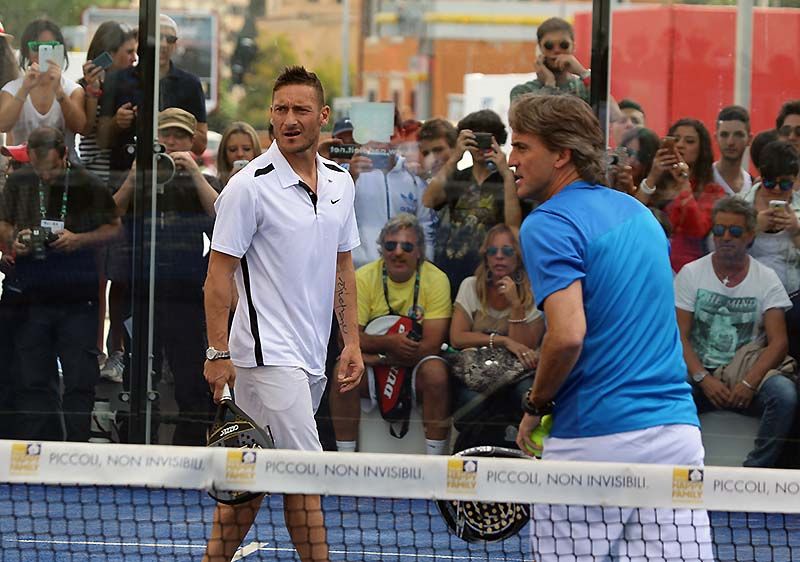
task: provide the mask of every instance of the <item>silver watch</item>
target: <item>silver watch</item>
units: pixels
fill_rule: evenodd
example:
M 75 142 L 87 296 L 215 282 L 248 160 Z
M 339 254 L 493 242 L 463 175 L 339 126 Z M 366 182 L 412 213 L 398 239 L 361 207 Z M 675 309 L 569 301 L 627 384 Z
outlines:
M 230 351 L 222 351 L 218 350 L 213 347 L 209 347 L 206 351 L 206 359 L 210 361 L 221 359 L 230 359 Z
M 697 384 L 701 383 L 709 374 L 707 370 L 703 369 L 691 375 L 691 378 L 694 383 Z

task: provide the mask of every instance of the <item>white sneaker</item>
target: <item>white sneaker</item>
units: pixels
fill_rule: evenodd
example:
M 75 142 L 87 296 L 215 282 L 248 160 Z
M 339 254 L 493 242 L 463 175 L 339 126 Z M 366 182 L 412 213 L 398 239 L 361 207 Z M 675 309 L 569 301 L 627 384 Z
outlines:
M 122 383 L 123 379 L 123 372 L 124 368 L 123 353 L 122 351 L 114 351 L 108 358 L 100 372 L 100 377 L 115 383 Z

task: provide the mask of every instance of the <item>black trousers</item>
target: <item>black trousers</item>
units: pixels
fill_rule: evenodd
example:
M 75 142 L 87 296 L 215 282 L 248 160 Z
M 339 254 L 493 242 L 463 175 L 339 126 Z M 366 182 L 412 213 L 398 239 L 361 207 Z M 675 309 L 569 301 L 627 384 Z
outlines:
M 14 342 L 16 333 L 24 316 L 24 304 L 19 293 L 6 282 L 0 300 L 0 388 L 4 390 L 0 391 L 0 439 L 14 439 L 18 437 L 15 432 L 17 389 L 18 371 L 16 367 Z
M 98 304 L 95 300 L 63 304 L 28 304 L 24 316 L 15 335 L 16 369 L 19 374 L 16 399 L 18 412 L 17 431 L 19 438 L 27 440 L 49 440 L 88 441 L 90 434 L 90 421 L 99 373 L 96 348 Z M 61 364 L 63 376 L 63 392 L 60 388 L 58 374 L 58 359 Z M 62 429 L 61 413 L 65 421 Z

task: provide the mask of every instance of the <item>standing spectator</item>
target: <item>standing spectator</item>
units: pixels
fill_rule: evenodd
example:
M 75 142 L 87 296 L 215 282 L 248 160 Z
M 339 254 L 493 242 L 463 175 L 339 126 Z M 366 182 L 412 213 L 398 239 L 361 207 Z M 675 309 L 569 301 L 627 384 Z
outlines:
M 783 141 L 775 141 L 765 146 L 761 153 L 760 169 L 761 181 L 754 185 L 751 191 L 742 195 L 745 200 L 753 205 L 757 213 L 757 223 L 755 239 L 749 250 L 750 255 L 761 263 L 773 269 L 781 281 L 793 304 L 786 317 L 790 356 L 800 359 L 800 280 L 800 194 L 793 189 L 800 167 L 798 153 L 790 143 Z
M 451 157 L 458 137 L 458 131 L 449 121 L 439 118 L 435 118 L 425 122 L 420 129 L 419 136 L 419 148 L 422 161 L 423 177 L 429 180 L 436 175 Z
M 448 371 L 445 363 L 438 353 L 447 336 L 452 308 L 449 282 L 443 272 L 425 259 L 425 238 L 420 224 L 412 214 L 400 213 L 386 223 L 377 238 L 381 253 L 378 259 L 358 269 L 356 274 L 360 349 L 367 369 L 360 385 L 345 392 L 331 392 L 329 398 L 336 436 L 337 450 L 352 452 L 356 450 L 361 396 L 369 400 L 374 407 L 385 389 L 379 385 L 373 366 L 407 367 L 407 390 L 421 401 L 427 454 L 445 454 L 447 445 L 449 405 Z M 372 320 L 389 315 L 404 316 L 421 327 L 420 340 L 411 339 L 408 332 L 373 334 L 364 330 Z
M 674 271 L 678 272 L 684 265 L 701 257 L 707 253 L 706 240 L 711 228 L 711 212 L 715 202 L 725 196 L 724 188 L 713 182 L 713 155 L 710 136 L 704 125 L 695 119 L 685 118 L 675 122 L 669 129 L 669 139 L 663 140 L 674 142 L 673 146 L 664 145 L 657 151 L 653 166 L 647 178 L 642 181 L 636 195 L 643 203 L 664 209 L 672 228 L 670 260 Z
M 720 150 L 721 159 L 713 164 L 714 181 L 723 187 L 728 196 L 748 192 L 752 186 L 752 179 L 749 173 L 741 167 L 745 152 L 752 139 L 749 114 L 746 109 L 740 106 L 727 106 L 719 112 L 716 122 L 716 132 L 715 137 Z
M 0 95 L 0 131 L 10 133 L 8 144 L 21 144 L 27 142 L 32 131 L 41 127 L 52 127 L 61 131 L 64 136 L 70 162 L 79 163 L 75 148 L 75 132 L 83 132 L 86 123 L 86 116 L 84 106 L 84 90 L 76 83 L 62 75 L 62 65 L 68 67 L 68 57 L 65 49 L 63 61 L 48 61 L 47 68 L 39 68 L 39 49 L 41 45 L 64 45 L 64 37 L 59 27 L 52 21 L 45 19 L 36 19 L 28 25 L 21 36 L 20 63 L 24 76 L 5 84 Z
M 748 255 L 748 248 L 755 236 L 757 217 L 752 206 L 738 198 L 728 197 L 718 202 L 713 209 L 713 232 L 716 251 L 685 266 L 675 278 L 675 301 L 685 363 L 695 387 L 694 396 L 700 412 L 715 409 L 727 409 L 762 418 L 754 448 L 747 456 L 743 466 L 769 468 L 774 467 L 793 423 L 797 399 L 795 384 L 795 363 L 787 355 L 788 345 L 784 313 L 792 304 L 776 273 Z
M 179 108 L 168 108 L 158 115 L 158 139 L 175 162 L 176 172 L 172 180 L 165 184 L 156 204 L 158 212 L 156 231 L 154 333 L 155 365 L 158 373 L 166 357 L 175 379 L 175 398 L 180 412 L 173 439 L 173 445 L 201 445 L 205 443 L 207 425 L 211 420 L 212 404 L 208 386 L 202 378 L 205 345 L 203 299 L 203 283 L 207 267 L 207 259 L 204 255 L 204 234 L 211 238 L 215 205 L 219 189 L 216 178 L 202 173 L 190 151 L 195 133 L 196 122 L 193 115 Z M 135 167 L 122 186 L 114 195 L 118 213 L 123 216 L 128 210 L 135 185 Z
M 782 107 L 776 119 L 776 127 L 780 140 L 788 141 L 792 143 L 796 150 L 800 153 L 800 99 L 785 102 Z
M 611 133 L 613 142 L 615 146 L 620 146 L 623 136 L 631 129 L 635 127 L 645 127 L 645 115 L 641 106 L 633 100 L 627 99 L 623 99 L 618 103 L 619 111 L 619 116 L 611 124 Z
M 234 162 L 249 161 L 261 154 L 262 150 L 258 136 L 254 128 L 247 123 L 238 121 L 230 124 L 223 133 L 218 150 L 216 164 L 219 183 L 223 188 L 229 180 L 240 168 L 234 169 Z
M 85 90 L 85 107 L 87 122 L 80 140 L 79 147 L 80 158 L 84 166 L 107 183 L 109 179 L 110 149 L 99 147 L 97 140 L 97 123 L 101 114 L 100 99 L 103 92 L 105 73 L 132 68 L 137 61 L 137 31 L 128 29 L 115 21 L 107 21 L 100 25 L 94 35 L 87 51 L 87 61 L 83 66 L 84 77 L 78 82 Z M 95 66 L 92 61 L 104 53 L 111 55 L 111 66 L 106 69 Z
M 30 440 L 60 440 L 64 438 L 58 412 L 62 412 L 68 441 L 88 441 L 95 386 L 99 373 L 95 349 L 97 334 L 97 294 L 98 280 L 94 251 L 119 233 L 119 221 L 114 212 L 114 203 L 104 183 L 83 168 L 68 165 L 65 139 L 58 129 L 45 127 L 32 131 L 27 139 L 31 164 L 11 174 L 0 204 L 0 236 L 3 252 L 16 257 L 6 261 L 12 268 L 9 275 L 24 302 L 25 313 L 15 335 L 16 358 L 19 375 L 17 397 L 19 438 Z M 58 361 L 63 371 L 63 394 L 59 389 Z
M 459 133 L 455 147 L 446 163 L 430 182 L 423 198 L 424 205 L 439 212 L 439 219 L 434 250 L 434 263 L 449 275 L 453 296 L 463 280 L 473 274 L 481 259 L 477 242 L 484 239 L 488 230 L 497 224 L 504 223 L 517 232 L 522 221 L 522 207 L 516 193 L 514 173 L 509 167 L 505 155 L 499 147 L 507 141 L 507 132 L 499 116 L 491 110 L 482 110 L 467 115 L 458 124 Z M 456 167 L 466 152 L 472 156 L 473 166 L 460 170 Z M 489 148 L 479 148 L 478 135 L 491 135 Z
M 776 140 L 779 140 L 778 132 L 774 129 L 763 131 L 755 135 L 750 146 L 750 158 L 753 165 L 757 171 L 760 167 L 760 156 L 763 149 L 766 145 Z
M 572 25 L 561 18 L 553 17 L 542 23 L 537 29 L 537 36 L 538 46 L 541 53 L 537 58 L 535 68 L 537 77 L 533 80 L 516 86 L 511 90 L 510 97 L 512 101 L 519 96 L 528 93 L 571 93 L 589 103 L 589 87 L 590 71 L 581 64 L 573 54 L 575 48 L 574 31 Z

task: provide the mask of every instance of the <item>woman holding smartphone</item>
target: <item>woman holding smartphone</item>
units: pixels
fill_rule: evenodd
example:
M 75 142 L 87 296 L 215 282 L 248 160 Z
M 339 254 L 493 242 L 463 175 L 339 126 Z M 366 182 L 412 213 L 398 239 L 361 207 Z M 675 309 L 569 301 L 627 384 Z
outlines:
M 110 72 L 131 67 L 136 63 L 137 32 L 113 21 L 107 21 L 100 25 L 94 35 L 87 51 L 87 61 L 83 66 L 83 78 L 78 82 L 85 89 L 85 108 L 87 123 L 83 131 L 79 145 L 80 158 L 84 166 L 107 182 L 109 178 L 109 171 L 111 150 L 98 146 L 97 135 L 97 125 L 100 114 L 100 105 L 105 75 Z
M 254 128 L 246 122 L 233 122 L 224 130 L 217 154 L 217 173 L 220 185 L 224 187 L 230 178 L 250 161 L 262 152 L 258 136 Z
M 84 91 L 78 84 L 62 75 L 62 67 L 68 67 L 68 58 L 64 46 L 64 37 L 59 27 L 52 20 L 38 19 L 27 25 L 20 39 L 20 66 L 24 72 L 23 76 L 6 84 L 0 93 L 0 131 L 9 133 L 7 144 L 24 144 L 33 130 L 47 125 L 63 131 L 70 160 L 77 163 L 77 155 L 75 151 L 75 132 L 82 132 L 86 124 L 86 116 L 84 106 Z M 40 51 L 50 53 L 46 63 L 40 66 Z
M 724 188 L 713 182 L 713 155 L 710 136 L 704 125 L 696 119 L 684 118 L 677 121 L 670 127 L 668 136 L 663 138 L 648 176 L 640 183 L 636 195 L 646 205 L 664 209 L 673 228 L 671 239 L 671 266 L 676 273 L 686 264 L 699 258 L 708 253 L 707 240 L 712 225 L 711 212 L 716 201 L 725 196 Z

